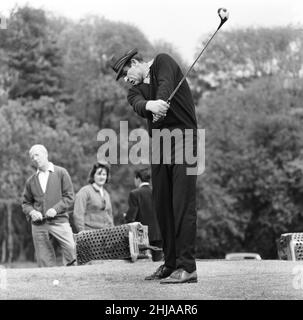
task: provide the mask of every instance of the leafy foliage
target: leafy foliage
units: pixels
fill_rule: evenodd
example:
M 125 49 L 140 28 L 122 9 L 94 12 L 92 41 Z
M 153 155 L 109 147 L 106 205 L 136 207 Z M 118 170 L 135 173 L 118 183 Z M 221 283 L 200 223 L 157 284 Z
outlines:
M 62 59 L 59 48 L 57 45 L 55 36 L 48 28 L 47 19 L 44 11 L 27 7 L 19 9 L 9 20 L 9 27 L 6 33 L 1 39 L 2 45 L 6 50 L 8 57 L 8 65 L 14 72 L 14 77 L 11 78 L 9 93 L 11 99 L 22 97 L 37 99 L 44 95 L 52 97 L 59 96 L 62 92 Z
M 241 89 L 246 88 L 255 79 L 281 75 L 285 78 L 298 79 L 302 74 L 302 58 L 303 34 L 301 28 L 283 27 L 276 27 L 274 28 L 256 28 L 238 29 L 230 31 L 225 31 L 218 33 L 210 45 L 211 49 L 198 61 L 194 71 L 190 76 L 195 98 L 198 100 L 205 92 L 215 90 L 218 88 L 226 88 L 235 87 Z
M 222 90 L 201 100 L 201 107 L 198 112 L 200 125 L 206 129 L 206 147 L 207 169 L 205 174 L 199 179 L 198 192 L 201 197 L 199 216 L 199 225 L 198 238 L 201 244 L 199 251 L 202 256 L 215 255 L 223 256 L 227 251 L 256 251 L 268 258 L 276 258 L 276 241 L 281 233 L 302 230 L 302 225 L 295 225 L 300 220 L 302 224 L 301 205 L 302 188 L 299 187 L 302 175 L 302 170 L 294 169 L 293 162 L 299 161 L 303 144 L 303 134 L 301 120 L 293 116 L 291 112 L 291 107 L 300 107 L 299 100 L 288 95 L 288 90 L 280 87 L 280 82 L 273 78 L 255 80 L 247 90 L 243 91 L 233 89 L 228 92 Z M 209 243 L 206 239 L 213 239 Z

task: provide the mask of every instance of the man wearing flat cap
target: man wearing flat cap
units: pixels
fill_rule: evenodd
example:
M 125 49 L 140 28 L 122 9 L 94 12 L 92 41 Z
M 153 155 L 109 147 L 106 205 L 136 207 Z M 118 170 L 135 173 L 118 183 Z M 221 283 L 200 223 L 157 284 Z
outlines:
M 160 153 L 160 163 L 151 163 L 152 172 L 153 200 L 158 219 L 163 241 L 164 263 L 151 275 L 144 279 L 149 280 L 160 280 L 161 284 L 197 282 L 195 255 L 196 221 L 196 175 L 187 175 L 187 170 L 191 165 L 183 161 L 180 165 L 173 156 L 178 143 L 172 139 L 171 144 L 171 161 L 168 165 L 164 155 L 165 146 L 156 151 Z M 179 128 L 183 135 L 186 129 L 190 129 L 194 132 L 193 137 L 195 148 L 197 141 L 197 124 L 194 104 L 191 92 L 186 79 L 182 84 L 169 104 L 166 102 L 183 77 L 180 67 L 172 57 L 166 54 L 158 54 L 153 60 L 146 62 L 140 58 L 136 49 L 132 49 L 117 59 L 112 59 L 111 67 L 116 73 L 116 80 L 122 79 L 131 84 L 127 97 L 128 101 L 138 115 L 147 119 L 149 134 L 152 138 L 154 132 L 164 129 L 171 131 Z M 184 145 L 182 150 L 184 154 Z

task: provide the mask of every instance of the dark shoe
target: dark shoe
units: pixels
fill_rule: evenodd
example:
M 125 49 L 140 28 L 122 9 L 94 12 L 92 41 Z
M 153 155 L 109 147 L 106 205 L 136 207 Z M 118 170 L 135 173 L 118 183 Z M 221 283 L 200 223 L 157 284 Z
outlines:
M 191 273 L 188 272 L 183 269 L 177 269 L 169 276 L 164 279 L 163 279 L 159 282 L 162 284 L 171 284 L 190 283 L 196 283 L 197 281 L 197 273 L 198 272 L 194 271 Z
M 174 269 L 169 268 L 164 265 L 162 265 L 151 275 L 146 277 L 145 280 L 157 280 L 165 278 L 169 276 L 174 270 Z

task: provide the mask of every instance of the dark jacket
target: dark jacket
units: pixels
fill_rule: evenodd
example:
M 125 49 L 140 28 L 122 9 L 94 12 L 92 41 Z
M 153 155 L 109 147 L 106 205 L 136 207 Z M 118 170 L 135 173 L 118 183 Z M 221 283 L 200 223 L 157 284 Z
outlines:
M 155 211 L 153 207 L 152 200 L 152 188 L 148 185 L 143 185 L 143 186 L 135 189 L 130 192 L 128 201 L 129 205 L 129 209 L 126 213 L 126 217 L 125 218 L 127 223 L 135 222 L 135 221 L 148 226 L 148 233 L 150 241 L 161 240 L 160 230 L 159 227 L 158 222 Z
M 57 214 L 50 222 L 69 222 L 69 217 L 67 212 L 73 204 L 74 198 L 74 193 L 71 179 L 66 169 L 58 166 L 54 166 L 54 172 L 49 172 L 49 176 L 46 188 L 46 192 L 44 194 L 40 185 L 37 173 L 33 174 L 26 182 L 24 192 L 23 194 L 22 207 L 28 221 L 30 220 L 29 214 L 32 210 L 36 210 L 42 213 L 43 217 L 48 209 L 53 208 L 56 210 Z
M 166 54 L 158 54 L 155 58 L 150 68 L 150 84 L 142 83 L 131 87 L 129 90 L 127 99 L 130 104 L 138 115 L 147 119 L 148 125 L 148 130 L 150 137 L 153 129 L 171 128 L 190 129 L 197 129 L 197 123 L 193 98 L 188 84 L 185 79 L 182 84 L 171 101 L 170 107 L 165 118 L 162 120 L 155 123 L 152 122 L 152 113 L 146 110 L 146 104 L 148 100 L 156 100 L 160 99 L 167 101 L 170 95 L 174 90 L 183 76 L 183 74 L 180 68 L 173 58 Z

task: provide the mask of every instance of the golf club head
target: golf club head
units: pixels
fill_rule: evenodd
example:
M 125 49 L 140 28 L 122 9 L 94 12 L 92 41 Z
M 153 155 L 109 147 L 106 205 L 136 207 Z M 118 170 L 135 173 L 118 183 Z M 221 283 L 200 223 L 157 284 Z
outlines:
M 222 26 L 226 21 L 227 21 L 229 17 L 229 13 L 227 9 L 225 8 L 219 8 L 218 10 L 218 14 L 221 20 L 221 22 L 218 28 L 218 31 Z

